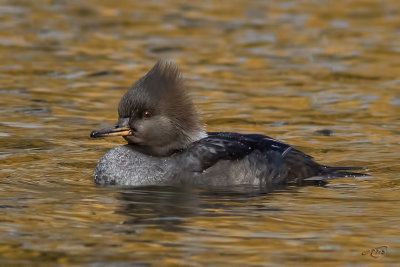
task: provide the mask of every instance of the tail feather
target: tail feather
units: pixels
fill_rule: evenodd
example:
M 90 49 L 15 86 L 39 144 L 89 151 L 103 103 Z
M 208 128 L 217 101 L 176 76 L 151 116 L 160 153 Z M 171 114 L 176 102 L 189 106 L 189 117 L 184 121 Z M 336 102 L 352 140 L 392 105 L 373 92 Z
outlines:
M 322 176 L 323 175 L 338 177 L 357 177 L 366 176 L 366 174 L 357 172 L 352 172 L 350 171 L 357 170 L 366 170 L 366 168 L 362 167 L 351 167 L 349 166 L 337 167 L 323 166 Z
M 346 166 L 342 167 L 338 167 L 322 166 L 322 171 L 320 175 L 304 179 L 304 181 L 324 181 L 333 179 L 338 178 L 352 178 L 363 177 L 368 176 L 368 174 L 357 172 L 352 172 L 349 170 L 367 170 L 366 168 L 362 167 L 352 167 Z
M 342 171 L 353 170 L 366 170 L 366 168 L 362 167 L 353 167 L 347 166 L 339 167 L 323 166 L 324 169 L 328 172 Z
M 367 170 L 366 168 L 360 167 L 352 167 L 348 166 L 338 167 L 332 167 L 320 164 L 314 161 L 312 157 L 294 148 L 289 151 L 285 157 L 285 163 L 288 169 L 286 180 L 287 183 L 298 183 L 299 181 L 303 181 L 322 182 L 336 178 L 346 178 L 344 177 L 353 178 L 366 176 L 368 175 L 362 172 Z M 357 173 L 358 169 L 362 171 Z

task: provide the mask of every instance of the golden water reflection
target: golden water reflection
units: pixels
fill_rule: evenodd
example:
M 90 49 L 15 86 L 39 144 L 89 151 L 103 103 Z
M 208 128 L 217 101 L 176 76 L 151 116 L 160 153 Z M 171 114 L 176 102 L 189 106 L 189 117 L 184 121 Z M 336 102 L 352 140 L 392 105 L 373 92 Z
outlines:
M 346 264 L 396 265 L 400 260 L 399 227 L 400 223 L 399 196 L 400 72 L 400 3 L 394 0 L 378 1 L 359 0 L 214 1 L 2 1 L 0 8 L 0 175 L 0 258 L 2 264 L 95 264 L 108 266 L 114 264 L 203 265 L 342 266 Z M 221 191 L 185 190 L 170 188 L 118 189 L 94 187 L 92 173 L 98 159 L 108 148 L 124 143 L 120 139 L 90 140 L 88 136 L 91 130 L 112 124 L 116 119 L 116 105 L 128 86 L 150 68 L 158 58 L 172 59 L 180 65 L 208 130 L 263 133 L 297 146 L 325 164 L 367 166 L 372 177 L 365 179 L 340 179 L 321 187 L 285 188 L 265 195 L 251 188 L 229 188 Z M 385 256 L 377 258 L 360 255 L 363 251 L 388 245 Z

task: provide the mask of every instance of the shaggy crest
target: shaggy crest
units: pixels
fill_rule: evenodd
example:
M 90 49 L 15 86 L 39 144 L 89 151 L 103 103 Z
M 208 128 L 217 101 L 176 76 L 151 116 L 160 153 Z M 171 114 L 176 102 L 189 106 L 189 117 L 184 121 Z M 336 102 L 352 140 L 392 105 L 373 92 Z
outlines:
M 121 99 L 118 109 L 119 119 L 130 118 L 131 123 L 137 122 L 136 128 L 142 121 L 141 125 L 147 124 L 146 130 L 161 131 L 160 137 L 154 138 L 158 141 L 163 140 L 163 145 L 160 145 L 157 153 L 163 149 L 169 152 L 175 150 L 183 148 L 193 142 L 206 136 L 204 129 L 200 122 L 192 100 L 186 90 L 183 80 L 177 67 L 172 63 L 162 61 L 158 61 L 149 72 L 132 85 L 132 86 Z M 151 114 L 151 118 L 144 122 L 141 117 L 144 112 Z M 146 143 L 147 146 L 153 146 L 157 143 L 154 141 Z M 150 153 L 155 154 L 155 148 Z M 138 136 L 139 132 L 134 134 Z M 166 135 L 170 135 L 168 139 Z
M 148 108 L 152 106 L 161 108 L 166 112 L 172 112 L 172 115 L 180 115 L 175 113 L 175 111 L 181 111 L 190 115 L 196 113 L 194 109 L 193 104 L 184 86 L 183 80 L 177 67 L 173 64 L 165 61 L 159 60 L 150 71 L 137 81 L 132 86 L 122 98 L 119 105 L 119 111 L 120 117 L 128 117 L 132 111 L 137 111 L 141 109 L 145 106 Z
M 176 87 L 181 87 L 183 82 L 179 71 L 176 65 L 172 63 L 161 60 L 159 60 L 147 74 L 141 79 L 142 85 L 148 87 L 150 90 L 154 88 L 155 90 L 160 89 L 157 87 L 162 86 L 166 90 L 172 90 L 178 88 Z

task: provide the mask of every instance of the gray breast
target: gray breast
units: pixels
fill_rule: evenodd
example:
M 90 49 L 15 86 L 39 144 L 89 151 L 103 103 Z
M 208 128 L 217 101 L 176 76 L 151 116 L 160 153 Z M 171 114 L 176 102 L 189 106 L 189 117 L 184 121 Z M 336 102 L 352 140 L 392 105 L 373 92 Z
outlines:
M 149 156 L 134 150 L 129 144 L 124 146 L 118 146 L 111 149 L 104 154 L 100 159 L 94 173 L 94 180 L 96 184 L 103 185 L 124 185 L 128 186 L 149 185 L 160 184 L 164 183 L 169 174 L 170 171 L 168 159 Z

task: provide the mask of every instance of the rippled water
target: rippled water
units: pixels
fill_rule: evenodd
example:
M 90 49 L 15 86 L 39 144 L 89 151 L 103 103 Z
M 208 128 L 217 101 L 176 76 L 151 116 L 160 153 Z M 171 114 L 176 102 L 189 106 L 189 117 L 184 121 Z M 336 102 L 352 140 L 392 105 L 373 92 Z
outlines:
M 10 1 L 0 1 L 0 264 L 62 264 L 86 264 L 97 266 L 144 264 L 176 265 L 321 266 L 397 265 L 400 260 L 400 181 L 399 177 L 400 137 L 400 4 L 397 0 L 375 1 L 364 0 L 330 1 L 326 0 L 248 1 Z M 209 130 L 263 133 L 294 145 L 326 164 L 367 166 L 372 177 L 361 179 L 337 179 L 322 187 L 288 187 L 266 194 L 251 188 L 229 188 L 213 191 L 158 187 L 127 189 L 97 187 L 93 185 L 93 170 L 100 156 L 109 148 L 124 143 L 122 139 L 90 140 L 89 131 L 112 124 L 117 118 L 116 106 L 121 96 L 132 83 L 151 67 L 158 58 L 172 59 L 179 64 Z

